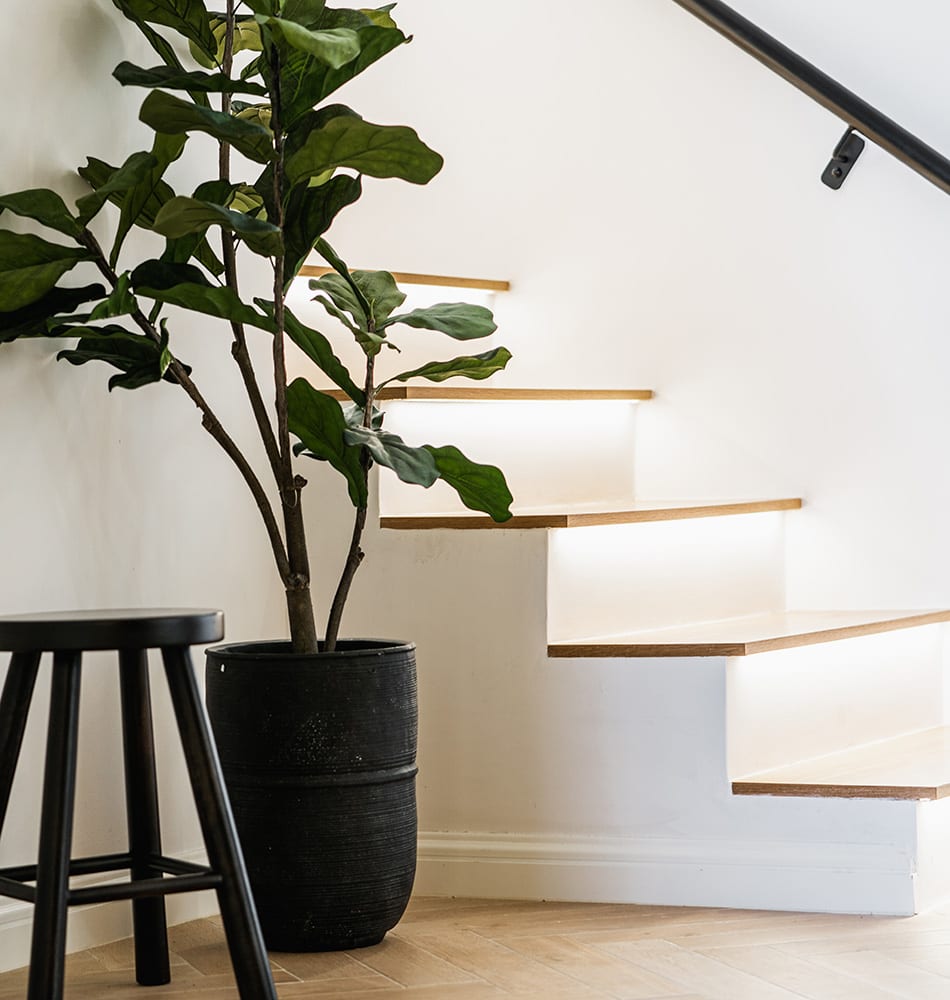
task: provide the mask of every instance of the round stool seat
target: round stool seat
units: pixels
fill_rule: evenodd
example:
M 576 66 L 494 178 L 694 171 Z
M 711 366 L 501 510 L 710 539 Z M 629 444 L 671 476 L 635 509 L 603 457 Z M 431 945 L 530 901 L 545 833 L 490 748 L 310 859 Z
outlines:
M 219 610 L 171 609 L 122 609 L 33 613 L 0 617 L 0 650 L 8 652 L 141 649 L 198 645 L 219 641 L 224 635 L 223 613 Z

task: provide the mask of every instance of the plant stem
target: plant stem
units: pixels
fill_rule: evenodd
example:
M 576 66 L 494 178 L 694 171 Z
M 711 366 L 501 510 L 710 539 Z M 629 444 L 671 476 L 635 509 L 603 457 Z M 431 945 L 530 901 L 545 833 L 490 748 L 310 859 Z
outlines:
M 202 426 L 221 447 L 236 466 L 249 488 L 264 522 L 281 579 L 286 583 L 291 577 L 291 569 L 277 521 L 266 492 L 241 450 L 225 429 L 181 363 L 173 358 L 169 367 L 176 380 L 202 414 Z M 114 289 L 118 283 L 118 277 L 109 264 L 103 250 L 93 234 L 86 229 L 80 242 L 96 256 L 95 264 Z M 140 310 L 136 309 L 130 316 L 144 334 L 157 343 L 161 343 L 161 335 Z
M 310 569 L 300 493 L 307 482 L 293 473 L 289 426 L 285 348 L 285 261 L 282 253 L 274 257 L 274 317 L 276 327 L 273 346 L 273 358 L 279 468 L 277 479 L 281 498 L 290 574 L 285 585 L 292 646 L 296 653 L 314 653 L 319 650 L 310 587 Z M 271 67 L 273 83 L 271 125 L 274 137 L 274 173 L 273 201 L 277 217 L 271 221 L 283 232 L 285 227 L 284 198 L 285 177 L 284 144 L 280 82 L 280 58 L 274 46 L 271 51 Z
M 344 609 L 354 578 L 365 556 L 361 546 L 361 541 L 367 518 L 367 507 L 357 508 L 348 556 L 331 607 L 324 644 L 325 651 L 333 652 L 336 647 Z M 374 375 L 375 357 L 371 355 L 367 357 L 366 377 L 364 388 L 366 399 L 363 417 L 363 428 L 371 428 L 376 389 L 374 385 Z M 369 491 L 369 471 L 372 463 L 368 450 L 364 448 L 361 457 L 361 466 Z
M 231 325 L 234 338 L 232 355 L 240 371 L 260 436 L 275 476 L 279 482 L 280 457 L 278 445 L 247 346 L 245 327 L 241 322 L 232 321 Z M 234 234 L 222 228 L 222 246 L 226 285 L 240 297 L 236 258 L 236 242 Z M 233 67 L 235 19 L 235 0 L 227 0 L 226 23 L 222 69 L 223 75 L 230 77 Z M 221 141 L 219 145 L 219 176 L 222 181 L 230 182 L 230 144 Z M 231 114 L 232 96 L 226 92 L 222 94 L 221 107 L 222 113 Z

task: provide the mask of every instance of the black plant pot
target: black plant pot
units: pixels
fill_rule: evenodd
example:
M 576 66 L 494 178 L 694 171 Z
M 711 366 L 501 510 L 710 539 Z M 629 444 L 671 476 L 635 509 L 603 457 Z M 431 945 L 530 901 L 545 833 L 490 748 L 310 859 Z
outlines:
M 334 654 L 294 655 L 288 643 L 262 642 L 217 646 L 207 652 L 207 703 L 266 944 L 270 950 L 294 952 L 338 950 L 374 945 L 399 921 L 408 903 L 415 872 L 417 827 L 415 789 L 417 734 L 417 699 L 414 645 L 372 640 L 342 641 Z

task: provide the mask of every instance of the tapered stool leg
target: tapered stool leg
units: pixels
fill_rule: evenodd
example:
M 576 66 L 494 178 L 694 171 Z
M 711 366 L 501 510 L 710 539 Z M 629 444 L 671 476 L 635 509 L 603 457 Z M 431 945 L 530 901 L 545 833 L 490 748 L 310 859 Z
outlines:
M 183 647 L 165 647 L 162 652 L 168 682 L 211 866 L 223 877 L 223 884 L 218 890 L 219 903 L 241 1000 L 277 1000 L 276 993 L 240 847 L 213 737 L 196 682 L 188 649 Z
M 0 702 L 0 834 L 2 832 L 25 730 L 40 660 L 40 652 L 12 654 Z
M 80 652 L 57 652 L 54 658 L 36 886 L 36 896 L 27 1000 L 61 1000 L 63 993 L 67 903 L 75 789 L 81 662 Z
M 146 650 L 123 650 L 119 654 L 127 815 L 132 881 L 155 877 L 150 860 L 162 854 L 153 728 L 147 658 Z M 133 900 L 133 925 L 137 983 L 144 986 L 164 985 L 171 980 L 169 959 L 165 901 L 161 896 Z

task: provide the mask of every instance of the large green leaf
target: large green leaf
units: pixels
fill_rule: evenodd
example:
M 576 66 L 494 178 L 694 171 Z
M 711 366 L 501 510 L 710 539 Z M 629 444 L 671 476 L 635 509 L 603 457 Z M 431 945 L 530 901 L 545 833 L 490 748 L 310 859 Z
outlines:
M 266 256 L 279 256 L 283 251 L 280 229 L 268 222 L 208 201 L 178 196 L 168 201 L 160 210 L 153 226 L 156 232 L 173 239 L 196 233 L 203 233 L 213 225 L 234 233 L 243 239 L 251 249 Z
M 355 402 L 360 406 L 365 405 L 365 394 L 354 382 L 349 372 L 334 352 L 329 341 L 324 335 L 300 322 L 289 309 L 285 309 L 285 330 L 290 339 L 342 390 Z M 273 316 L 273 305 L 262 300 L 254 300 L 269 315 Z
M 134 287 L 142 286 L 160 290 L 167 289 L 183 284 L 197 284 L 212 288 L 211 283 L 200 269 L 186 263 L 170 262 L 152 259 L 144 262 L 132 272 L 131 279 Z
M 343 436 L 349 445 L 360 445 L 366 448 L 374 461 L 393 470 L 402 481 L 428 488 L 439 478 L 439 473 L 433 456 L 424 448 L 417 448 L 407 445 L 399 436 L 385 431 L 360 427 L 349 427 Z
M 106 288 L 99 283 L 75 288 L 56 287 L 36 302 L 17 310 L 6 312 L 0 312 L 0 343 L 11 342 L 21 337 L 41 337 L 50 336 L 48 323 L 57 316 L 73 312 L 80 305 L 103 298 L 106 294 Z
M 227 142 L 244 155 L 257 162 L 266 163 L 273 155 L 271 133 L 263 127 L 208 108 L 203 108 L 161 91 L 152 91 L 146 98 L 140 111 L 139 119 L 159 133 L 174 135 L 195 131 L 207 133 L 220 141 Z
M 272 319 L 242 302 L 229 287 L 210 285 L 198 269 L 187 265 L 174 265 L 152 260 L 140 265 L 132 274 L 132 282 L 137 295 L 225 320 L 242 323 L 274 333 L 275 325 Z
M 356 112 L 342 105 L 332 105 L 306 114 L 287 134 L 284 145 L 284 156 L 285 162 L 298 151 L 312 131 L 338 115 L 351 115 L 356 117 Z M 275 198 L 275 165 L 272 161 L 266 166 L 254 185 L 264 202 L 269 217 L 275 217 L 278 213 Z M 294 187 L 290 187 L 291 192 L 300 188 L 317 187 L 329 181 L 336 171 L 330 170 L 321 175 L 310 176 Z M 285 183 L 285 203 L 291 196 L 286 193 L 288 187 Z M 285 216 L 288 214 L 285 204 Z
M 113 171 L 107 180 L 90 194 L 82 197 L 76 202 L 81 224 L 85 227 L 113 196 L 123 194 L 139 184 L 142 180 L 157 164 L 156 158 L 151 153 L 137 152 L 129 157 L 121 167 Z
M 114 6 L 136 25 L 152 47 L 166 65 L 183 70 L 182 64 L 175 51 L 174 47 L 156 31 L 141 17 L 134 11 L 135 4 L 130 0 L 112 0 Z M 193 95 L 196 101 L 207 106 L 208 102 L 206 95 Z
M 290 48 L 310 56 L 333 69 L 338 69 L 355 59 L 360 50 L 359 35 L 351 29 L 341 28 L 325 30 L 311 30 L 293 21 L 282 18 L 258 15 L 256 20 L 270 31 L 273 37 Z
M 439 477 L 456 490 L 463 504 L 470 509 L 486 512 L 497 522 L 508 521 L 512 515 L 510 508 L 513 499 L 502 472 L 494 466 L 473 463 L 455 446 L 435 447 L 425 446 L 437 465 Z
M 56 285 L 59 279 L 79 262 L 94 259 L 87 250 L 69 248 L 50 243 L 36 236 L 0 230 L 0 313 L 19 310 L 43 299 Z
M 113 72 L 113 76 L 125 86 L 134 86 L 205 93 L 236 93 L 263 96 L 268 93 L 262 85 L 250 81 L 234 80 L 221 73 L 211 74 L 199 71 L 189 72 L 166 66 L 144 69 L 124 60 Z
M 153 166 L 143 174 L 122 200 L 120 218 L 110 256 L 110 264 L 115 269 L 123 242 L 134 225 L 142 225 L 142 220 L 151 229 L 159 210 L 163 203 L 174 196 L 174 192 L 162 179 L 169 166 L 181 156 L 186 142 L 186 136 L 179 134 L 168 135 L 156 134 L 151 154 L 155 162 Z
M 64 315 L 56 318 L 57 325 L 62 326 L 67 324 L 95 322 L 133 314 L 138 310 L 139 305 L 131 289 L 130 273 L 126 272 L 118 277 L 116 284 L 111 293 L 90 312 L 73 315 Z
M 313 299 L 322 305 L 330 315 L 338 320 L 358 338 L 363 332 L 366 325 L 365 316 L 359 304 L 352 295 L 349 285 L 339 275 L 327 275 L 310 281 L 310 289 L 320 293 Z
M 127 10 L 140 20 L 150 23 L 170 27 L 195 44 L 208 55 L 213 55 L 216 51 L 216 44 L 211 28 L 209 15 L 202 0 L 123 0 L 122 4 L 116 4 L 120 9 Z
M 320 303 L 329 314 L 341 322 L 354 336 L 357 342 L 368 357 L 377 356 L 386 340 L 385 336 L 376 334 L 371 328 L 371 324 L 361 303 L 366 299 L 353 281 L 336 274 L 329 274 L 310 282 L 311 289 L 322 293 L 313 300 Z
M 374 24 L 379 26 L 393 28 L 397 27 L 396 23 L 390 13 L 398 4 L 392 3 L 379 8 L 373 9 L 362 9 L 361 13 L 368 17 Z
M 318 29 L 324 18 L 326 7 L 325 0 L 283 0 L 281 7 L 281 17 L 309 29 Z
M 347 428 L 342 409 L 337 401 L 316 390 L 303 379 L 297 379 L 287 388 L 288 420 L 290 430 L 300 441 L 301 447 L 294 450 L 309 457 L 328 462 L 345 477 L 351 501 L 356 508 L 366 509 L 368 501 L 368 486 L 366 472 L 361 461 L 361 448 L 350 445 L 345 440 Z
M 284 105 L 284 119 L 287 124 L 292 124 L 383 56 L 408 40 L 402 32 L 396 29 L 374 25 L 370 18 L 356 11 L 326 10 L 317 27 L 327 31 L 336 28 L 352 28 L 358 32 L 360 50 L 356 58 L 337 69 L 333 69 L 307 53 L 296 50 L 286 53 L 281 68 L 281 92 Z
M 138 308 L 138 303 L 131 289 L 130 273 L 126 272 L 118 277 L 118 280 L 110 296 L 98 305 L 89 316 L 89 321 L 98 321 L 133 314 Z
M 369 318 L 376 330 L 381 330 L 391 313 L 405 302 L 406 296 L 398 287 L 391 273 L 384 271 L 362 271 L 358 270 L 351 273 L 353 281 L 362 293 L 369 306 Z
M 380 178 L 398 178 L 419 184 L 428 183 L 442 168 L 443 158 L 423 143 L 414 130 L 404 126 L 385 126 L 373 124 L 349 114 L 333 118 L 309 134 L 296 153 L 289 157 L 285 168 L 291 185 L 334 169 L 345 168 Z
M 487 308 L 466 303 L 440 304 L 401 315 L 393 315 L 384 323 L 386 327 L 397 324 L 403 324 L 415 328 L 432 330 L 441 332 L 457 340 L 479 339 L 492 335 L 497 329 L 491 311 Z
M 193 259 L 198 261 L 206 267 L 210 273 L 220 277 L 224 272 L 225 268 L 212 249 L 206 236 L 198 233 L 176 239 L 167 240 L 166 249 L 162 256 L 162 260 L 172 263 L 186 263 Z
M 175 196 L 173 189 L 165 181 L 156 178 L 163 169 L 160 162 L 154 170 L 137 185 L 135 193 L 129 197 L 129 206 L 120 222 L 120 230 L 132 225 L 131 216 L 135 214 L 134 225 L 151 230 L 158 212 L 163 204 Z M 204 237 L 196 236 L 169 241 L 165 256 L 169 261 L 185 263 L 193 257 L 201 262 L 212 274 L 219 275 L 223 273 L 224 267 Z M 85 167 L 79 168 L 79 174 L 93 188 L 102 187 L 115 173 L 117 168 L 95 158 L 90 158 Z M 161 151 L 167 145 L 181 144 L 181 138 L 157 135 L 153 149 Z M 124 208 L 125 198 L 124 193 L 109 194 L 109 201 L 120 208 Z M 148 197 L 141 203 L 144 194 Z M 163 153 L 162 160 L 168 156 Z
M 113 324 L 99 327 L 64 326 L 56 329 L 52 334 L 60 337 L 73 336 L 81 338 L 73 349 L 59 351 L 57 358 L 78 366 L 93 361 L 101 361 L 119 370 L 121 374 L 111 377 L 108 384 L 109 391 L 115 388 L 132 389 L 162 381 L 175 381 L 174 377 L 167 371 L 171 358 L 165 342 L 160 344 L 145 335 L 134 333 L 120 326 Z
M 365 315 L 369 314 L 370 308 L 361 291 L 352 278 L 349 268 L 325 239 L 320 239 L 314 247 L 320 255 L 351 287 Z
M 358 113 L 348 106 L 341 104 L 332 104 L 310 111 L 301 117 L 293 126 L 288 129 L 284 148 L 285 158 L 289 159 L 302 149 L 307 140 L 312 133 L 322 128 L 333 119 L 339 117 L 350 117 L 360 120 Z M 326 177 L 332 176 L 332 171 L 326 171 Z
M 0 197 L 0 215 L 6 209 L 19 216 L 29 218 L 63 234 L 77 239 L 82 236 L 83 226 L 69 211 L 64 201 L 57 193 L 47 189 L 31 189 Z
M 262 52 L 261 28 L 252 15 L 236 15 L 232 40 L 232 55 L 245 51 Z M 196 62 L 208 69 L 223 65 L 225 52 L 227 32 L 227 20 L 222 17 L 214 17 L 211 22 L 212 30 L 216 44 L 216 51 L 213 57 L 208 56 L 192 43 L 189 43 L 191 53 Z M 254 74 L 242 70 L 240 79 L 245 80 Z
M 285 274 L 287 281 L 292 280 L 299 272 L 317 242 L 328 230 L 339 211 L 358 200 L 362 193 L 361 179 L 340 175 L 317 187 L 301 184 L 292 189 L 286 203 L 284 236 L 285 242 Z
M 512 356 L 506 348 L 501 347 L 479 355 L 459 357 L 448 361 L 431 363 L 410 371 L 399 374 L 387 380 L 383 385 L 396 381 L 405 382 L 416 377 L 439 383 L 455 377 L 464 377 L 475 380 L 483 380 L 505 368 Z
M 332 315 L 336 315 L 338 310 L 350 316 L 337 316 L 355 333 L 367 330 L 371 308 L 358 285 L 354 282 L 351 274 L 345 263 L 339 258 L 325 240 L 317 240 L 316 248 L 321 255 L 335 269 L 335 273 L 329 273 L 317 279 L 310 280 L 309 289 L 324 293 L 336 310 L 328 308 Z M 326 306 L 328 302 L 318 299 Z

